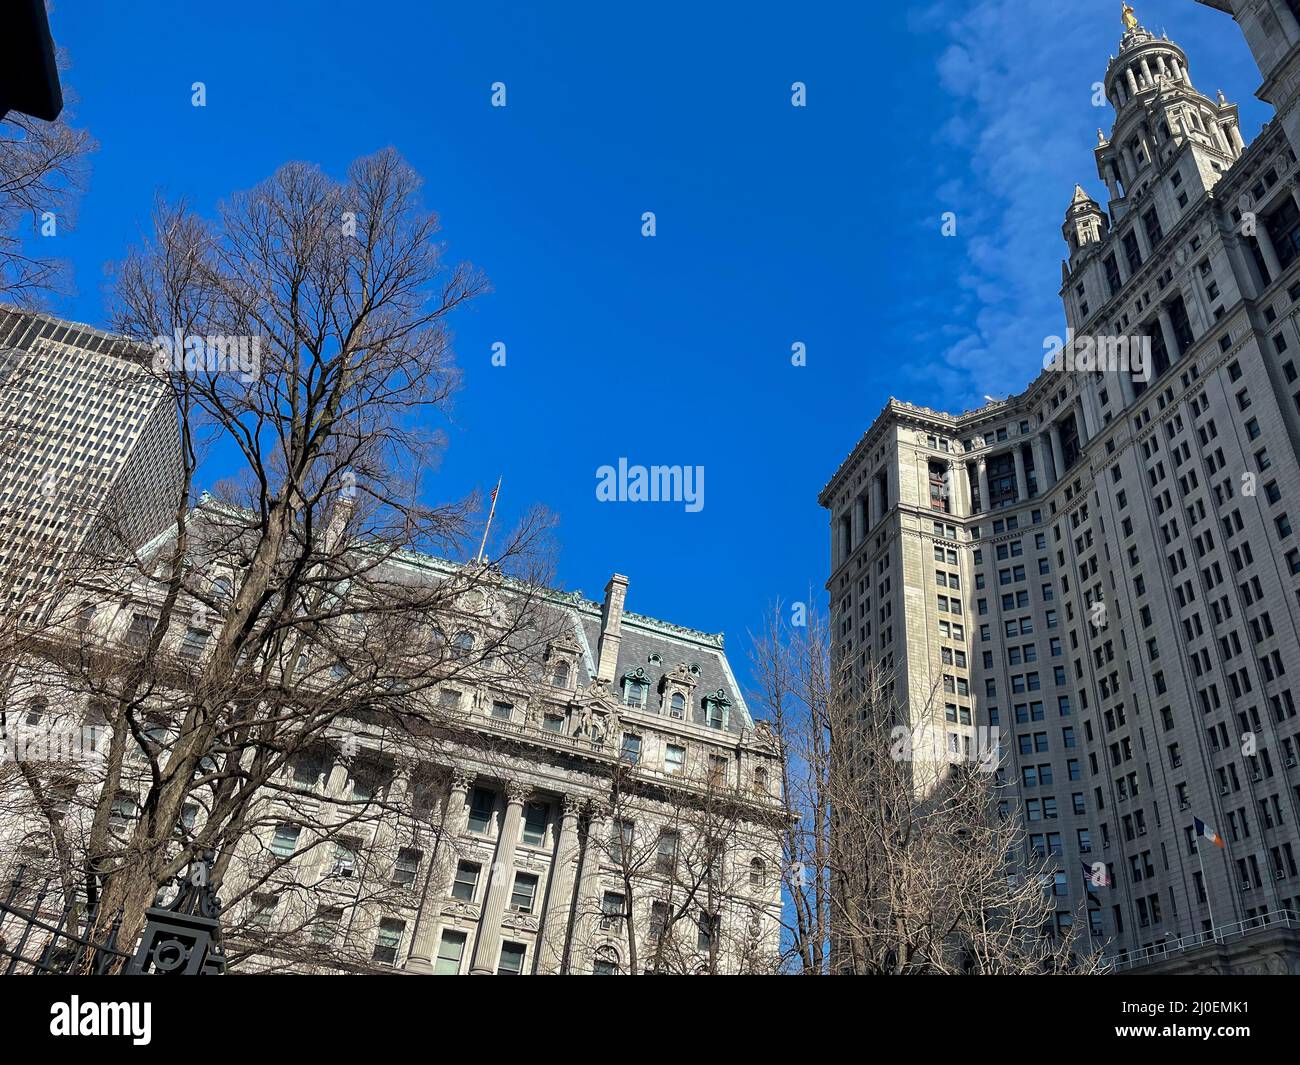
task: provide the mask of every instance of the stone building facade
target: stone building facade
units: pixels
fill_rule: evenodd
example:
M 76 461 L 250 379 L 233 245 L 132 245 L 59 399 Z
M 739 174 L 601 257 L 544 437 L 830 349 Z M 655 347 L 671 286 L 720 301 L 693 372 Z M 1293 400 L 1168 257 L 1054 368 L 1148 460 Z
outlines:
M 1053 359 L 1022 394 L 958 415 L 891 400 L 819 495 L 831 519 L 831 610 L 838 646 L 864 669 L 872 661 L 892 666 L 897 700 L 955 758 L 988 744 L 982 726 L 1000 738 L 1006 806 L 1023 814 L 1027 849 L 1053 858 L 1057 931 L 1072 926 L 1124 970 L 1153 964 L 1177 971 L 1300 971 L 1300 726 L 1289 672 L 1300 657 L 1300 545 L 1292 526 L 1300 491 L 1300 327 L 1300 169 L 1284 122 L 1275 120 L 1246 146 L 1233 104 L 1198 91 L 1182 48 L 1136 24 L 1128 25 L 1103 81 L 1116 120 L 1094 150 L 1106 208 L 1077 186 L 1066 213 L 1062 297 L 1068 331 Z M 1218 831 L 1223 850 L 1196 836 L 1196 819 Z
M 780 953 L 782 761 L 769 729 L 751 718 L 720 637 L 629 612 L 626 577 L 613 575 L 600 603 L 576 594 L 516 585 L 491 569 L 401 551 L 385 563 L 386 580 L 453 585 L 486 598 L 529 597 L 531 618 L 517 658 L 504 649 L 477 659 L 475 625 L 448 619 L 445 670 L 429 696 L 427 736 L 373 714 L 345 715 L 281 772 L 250 816 L 247 837 L 218 863 L 227 954 L 245 969 L 330 973 L 587 974 L 773 971 Z M 205 497 L 188 523 L 194 555 L 174 630 L 165 632 L 136 729 L 117 724 L 103 710 L 120 676 L 115 656 L 136 654 L 157 631 L 174 529 L 178 437 L 173 406 L 127 342 L 82 326 L 15 311 L 0 312 L 0 393 L 14 461 L 4 467 L 0 553 L 43 563 L 52 578 L 107 514 L 142 562 L 88 572 L 56 596 L 70 609 L 38 620 L 38 635 L 0 663 L 0 878 L 20 863 L 56 879 L 60 870 L 50 842 L 54 826 L 72 852 L 87 837 L 104 774 L 97 759 L 115 728 L 125 733 L 126 753 L 109 820 L 115 840 L 128 837 L 149 783 L 149 759 L 165 766 L 186 702 L 183 686 L 210 653 L 215 617 L 239 585 L 239 561 L 220 554 L 238 540 L 227 508 Z M 201 832 L 209 809 L 201 796 L 184 809 L 178 837 Z M 13 760 L 39 761 L 40 801 Z M 327 687 L 347 667 L 324 665 L 306 683 Z M 48 498 L 31 486 L 51 473 L 61 490 Z

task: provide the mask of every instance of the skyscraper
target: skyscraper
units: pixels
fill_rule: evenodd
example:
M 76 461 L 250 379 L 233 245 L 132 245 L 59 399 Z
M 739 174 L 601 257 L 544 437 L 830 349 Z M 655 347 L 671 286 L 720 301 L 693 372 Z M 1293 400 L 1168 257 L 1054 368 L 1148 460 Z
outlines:
M 1062 297 L 1068 330 L 1052 360 L 1022 394 L 957 415 L 890 401 L 820 494 L 831 519 L 830 609 L 840 648 L 864 669 L 873 660 L 892 668 L 899 705 L 956 758 L 973 748 L 981 724 L 999 731 L 1004 757 L 999 783 L 1027 828 L 1026 850 L 1052 858 L 1057 932 L 1074 924 L 1123 969 L 1140 966 L 1192 971 L 1300 971 L 1300 723 L 1290 682 L 1300 651 L 1300 546 L 1291 523 L 1299 491 L 1300 379 L 1294 360 L 1300 348 L 1300 205 L 1295 148 L 1276 121 L 1246 146 L 1233 104 L 1198 91 L 1182 48 L 1147 30 L 1127 11 L 1124 34 L 1102 82 L 1116 118 L 1094 149 L 1106 207 L 1077 186 L 1066 210 Z
M 74 553 L 87 546 L 96 532 L 136 546 L 157 533 L 175 513 L 181 479 L 180 442 L 175 409 L 163 384 L 148 371 L 149 350 L 92 328 L 9 307 L 0 307 L 0 565 L 6 601 L 32 603 L 35 593 L 48 586 Z

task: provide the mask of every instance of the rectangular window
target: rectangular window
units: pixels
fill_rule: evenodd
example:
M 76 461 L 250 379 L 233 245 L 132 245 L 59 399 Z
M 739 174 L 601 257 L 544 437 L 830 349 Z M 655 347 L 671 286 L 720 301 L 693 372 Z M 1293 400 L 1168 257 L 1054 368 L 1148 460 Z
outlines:
M 497 975 L 522 975 L 523 971 L 526 949 L 524 944 L 506 941 L 502 944 L 497 971 Z
M 536 802 L 529 802 L 525 808 L 523 832 L 523 842 L 532 846 L 540 846 L 544 843 L 549 812 L 548 804 Z
M 527 914 L 533 912 L 538 884 L 538 876 L 534 874 L 516 872 L 510 903 L 511 909 L 515 912 Z
M 452 897 L 464 901 L 473 901 L 481 869 L 480 865 L 472 862 L 459 861 L 452 888 Z
M 713 941 L 717 917 L 702 910 L 699 915 L 698 925 L 697 948 L 703 951 L 709 950 Z
M 211 631 L 193 627 L 188 627 L 180 649 L 180 655 L 186 659 L 195 660 L 200 657 L 211 635 Z
M 609 930 L 621 927 L 624 915 L 625 897 L 620 893 L 606 891 L 602 898 L 600 925 L 602 929 Z
M 684 772 L 686 751 L 684 746 L 668 744 L 666 748 L 665 766 L 668 773 L 676 775 Z
M 287 858 L 294 853 L 301 830 L 299 826 L 286 824 L 276 825 L 270 851 L 278 857 Z
M 434 968 L 434 975 L 456 975 L 460 973 L 461 964 L 467 939 L 467 933 L 457 931 L 445 930 L 442 935 Z
M 665 830 L 660 834 L 656 856 L 656 869 L 661 872 L 670 873 L 675 869 L 678 841 L 678 836 L 676 832 Z
M 393 884 L 408 886 L 414 883 L 417 877 L 422 854 L 420 850 L 413 848 L 401 848 L 398 853 L 393 875 Z
M 616 820 L 611 829 L 610 842 L 610 861 L 616 865 L 623 865 L 626 850 L 632 846 L 634 840 L 635 822 L 627 820 Z
M 493 809 L 496 801 L 496 794 L 491 789 L 475 787 L 472 794 L 471 805 L 468 820 L 469 831 L 480 834 L 486 833 L 491 825 Z
M 395 964 L 397 957 L 405 925 L 403 921 L 395 919 L 382 919 L 380 923 L 378 935 L 372 958 L 376 962 L 388 965 Z

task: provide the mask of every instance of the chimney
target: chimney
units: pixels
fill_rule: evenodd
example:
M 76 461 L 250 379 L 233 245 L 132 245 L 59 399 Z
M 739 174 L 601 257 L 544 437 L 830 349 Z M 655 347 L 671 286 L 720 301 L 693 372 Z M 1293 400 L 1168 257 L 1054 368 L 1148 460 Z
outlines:
M 605 600 L 602 608 L 601 631 L 598 653 L 597 681 L 614 682 L 621 639 L 621 625 L 628 582 L 627 577 L 615 573 L 605 587 Z

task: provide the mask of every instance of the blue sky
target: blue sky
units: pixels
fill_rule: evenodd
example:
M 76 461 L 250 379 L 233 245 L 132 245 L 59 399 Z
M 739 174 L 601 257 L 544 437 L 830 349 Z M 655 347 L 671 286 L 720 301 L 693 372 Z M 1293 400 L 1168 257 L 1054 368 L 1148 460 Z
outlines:
M 560 583 L 596 599 L 612 571 L 630 576 L 629 609 L 726 635 L 743 681 L 746 636 L 774 600 L 822 599 L 828 528 L 816 494 L 890 396 L 957 411 L 1023 388 L 1041 363 L 1043 337 L 1059 331 L 1060 226 L 1075 180 L 1104 201 L 1091 150 L 1112 112 L 1091 106 L 1091 93 L 1121 35 L 1119 1 L 999 0 L 931 5 L 603 3 L 446 5 L 395 0 L 370 8 L 350 2 L 179 4 L 59 0 L 51 20 L 57 42 L 70 52 L 77 118 L 101 143 L 75 231 L 60 230 L 57 252 L 74 263 L 77 292 L 54 309 L 91 324 L 105 321 L 104 267 L 141 236 L 155 192 L 190 198 L 202 212 L 296 158 L 341 175 L 350 159 L 393 144 L 427 180 L 426 202 L 440 213 L 450 256 L 482 267 L 495 289 L 453 321 L 464 379 L 435 491 L 452 498 L 505 477 L 499 517 L 508 522 L 534 502 L 559 514 Z M 1136 4 L 1142 23 L 1184 45 L 1197 88 L 1240 101 L 1247 140 L 1270 115 L 1252 96 L 1260 77 L 1231 20 L 1188 0 Z M 706 506 L 696 514 L 674 504 L 596 502 L 596 469 L 626 456 L 629 463 L 703 465 Z M 506 83 L 508 107 L 490 107 L 490 85 Z M 807 107 L 790 106 L 792 82 L 807 84 Z M 190 106 L 192 82 L 206 83 L 207 107 Z M 940 236 L 942 212 L 956 212 L 957 236 Z M 657 236 L 641 237 L 642 212 L 656 212 Z M 791 366 L 792 343 L 807 345 L 807 366 Z M 506 344 L 507 366 L 490 365 L 495 342 Z

